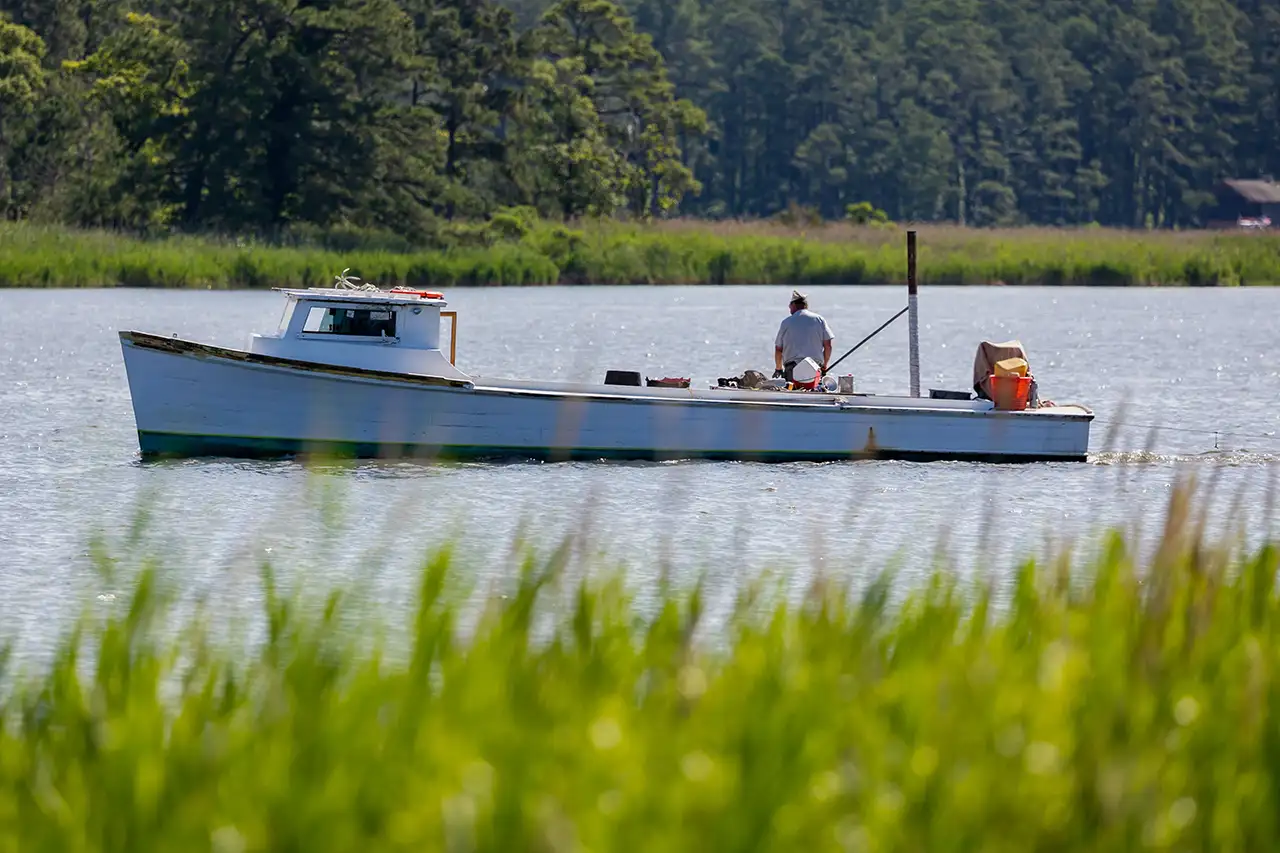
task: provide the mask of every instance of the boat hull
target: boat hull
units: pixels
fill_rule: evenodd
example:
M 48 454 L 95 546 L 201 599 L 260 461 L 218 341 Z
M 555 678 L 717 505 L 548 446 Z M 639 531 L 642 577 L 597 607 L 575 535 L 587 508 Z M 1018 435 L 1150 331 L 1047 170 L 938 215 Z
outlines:
M 1091 415 L 1084 410 L 1001 413 L 972 404 L 811 395 L 750 394 L 583 386 L 577 391 L 553 390 L 528 383 L 492 384 L 313 364 L 125 331 L 121 338 L 142 455 L 148 457 L 329 455 L 361 458 L 598 460 L 674 460 L 827 461 L 852 459 L 963 460 L 999 462 L 1074 461 L 1086 458 Z

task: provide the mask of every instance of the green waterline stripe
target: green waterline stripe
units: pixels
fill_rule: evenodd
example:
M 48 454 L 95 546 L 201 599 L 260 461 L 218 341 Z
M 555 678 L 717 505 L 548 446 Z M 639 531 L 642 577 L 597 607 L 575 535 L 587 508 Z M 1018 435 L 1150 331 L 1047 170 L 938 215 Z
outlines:
M 346 458 L 398 458 L 454 460 L 521 459 L 548 461 L 638 460 L 643 461 L 701 460 L 716 461 L 795 462 L 863 461 L 868 460 L 1010 462 L 1086 461 L 1086 454 L 946 453 L 884 449 L 827 452 L 774 450 L 766 451 L 685 450 L 671 451 L 651 448 L 551 447 L 524 447 L 477 445 L 429 445 L 408 443 L 307 440 L 274 437 L 224 436 L 160 432 L 139 430 L 139 442 L 144 458 L 218 456 L 261 458 L 297 455 L 327 455 Z

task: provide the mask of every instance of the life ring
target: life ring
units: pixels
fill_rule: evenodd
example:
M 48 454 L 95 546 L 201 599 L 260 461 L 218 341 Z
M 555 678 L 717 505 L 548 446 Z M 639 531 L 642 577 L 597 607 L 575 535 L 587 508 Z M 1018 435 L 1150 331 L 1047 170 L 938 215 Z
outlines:
M 443 299 L 443 293 L 430 291 L 419 290 L 403 287 L 395 287 L 390 290 L 390 293 L 397 294 L 412 294 L 424 299 L 438 300 Z

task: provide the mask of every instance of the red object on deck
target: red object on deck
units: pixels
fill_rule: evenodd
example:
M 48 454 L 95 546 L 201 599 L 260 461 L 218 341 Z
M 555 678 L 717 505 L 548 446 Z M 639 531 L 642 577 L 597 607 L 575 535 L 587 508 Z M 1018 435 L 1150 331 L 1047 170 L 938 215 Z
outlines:
M 435 300 L 443 299 L 443 293 L 430 291 L 420 290 L 399 286 L 391 289 L 389 293 L 400 294 L 410 294 L 419 296 L 421 298 Z
M 997 376 L 992 374 L 989 379 L 992 401 L 997 409 L 1016 411 L 1025 410 L 1028 405 L 1032 380 L 1032 376 Z

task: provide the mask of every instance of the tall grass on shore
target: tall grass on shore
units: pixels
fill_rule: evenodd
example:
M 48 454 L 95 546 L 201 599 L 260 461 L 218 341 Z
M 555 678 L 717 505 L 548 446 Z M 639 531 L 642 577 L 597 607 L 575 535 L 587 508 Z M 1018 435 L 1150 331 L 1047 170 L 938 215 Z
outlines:
M 326 285 L 344 268 L 379 284 L 442 287 L 475 285 L 727 283 L 868 284 L 900 282 L 905 274 L 902 228 L 839 224 L 797 229 L 773 223 L 720 223 L 682 220 L 647 225 L 587 223 L 569 227 L 537 222 L 506 240 L 487 235 L 488 244 L 462 244 L 418 250 L 387 234 L 349 242 L 346 251 L 324 243 L 279 245 L 265 242 L 186 236 L 142 240 L 112 233 L 15 224 L 0 225 L 0 286 L 35 287 L 115 286 L 225 288 Z M 1163 285 L 1280 284 L 1280 235 L 1150 232 L 1095 229 L 969 229 L 946 226 L 921 226 L 920 230 L 920 277 L 924 284 Z
M 1280 555 L 1273 544 L 1251 553 L 1216 549 L 1200 538 L 1185 490 L 1174 497 L 1161 546 L 1148 564 L 1136 565 L 1134 544 L 1115 534 L 1087 566 L 1025 564 L 1006 585 L 965 584 L 943 571 L 900 595 L 886 575 L 855 596 L 818 584 L 800 605 L 758 590 L 742 596 L 717 644 L 698 640 L 703 592 L 659 590 L 657 605 L 642 612 L 606 572 L 574 585 L 564 576 L 565 553 L 527 561 L 519 579 L 463 634 L 449 551 L 429 558 L 403 652 L 343 629 L 344 598 L 335 594 L 316 616 L 266 583 L 264 640 L 244 657 L 233 656 L 192 622 L 177 638 L 162 639 L 156 627 L 166 610 L 156 569 L 144 571 L 130 602 L 69 636 L 49 671 L 4 695 L 0 716 L 0 851 L 519 850 L 1270 850 L 1280 844 L 1280 745 L 1273 713 L 1280 709 Z
M 420 252 L 396 252 L 383 249 L 342 252 L 313 247 L 286 247 L 240 241 L 186 236 L 146 240 L 105 232 L 11 225 L 0 227 L 0 287 L 87 287 L 110 286 L 176 288 L 253 288 L 327 286 L 344 267 L 367 280 L 388 285 L 514 285 L 555 283 L 559 273 L 554 264 L 534 249 L 510 242 L 489 247 Z

